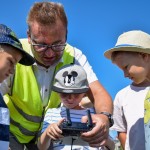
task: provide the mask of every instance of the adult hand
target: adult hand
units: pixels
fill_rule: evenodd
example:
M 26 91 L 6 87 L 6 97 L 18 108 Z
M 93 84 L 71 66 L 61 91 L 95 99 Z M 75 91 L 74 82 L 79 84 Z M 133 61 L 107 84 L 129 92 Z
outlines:
M 106 144 L 107 139 L 109 134 L 109 121 L 107 117 L 108 116 L 106 116 L 102 114 L 93 114 L 91 115 L 93 122 L 94 124 L 95 122 L 95 127 L 93 127 L 93 129 L 91 131 L 85 132 L 81 134 L 81 138 L 87 142 L 88 142 L 91 147 L 99 147 Z M 82 122 L 86 123 L 88 120 L 87 116 L 83 116 L 82 118 Z

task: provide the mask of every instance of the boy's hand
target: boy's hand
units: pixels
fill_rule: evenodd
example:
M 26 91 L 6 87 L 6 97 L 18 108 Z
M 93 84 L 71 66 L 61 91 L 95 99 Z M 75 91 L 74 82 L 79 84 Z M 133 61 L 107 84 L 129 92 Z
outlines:
M 60 128 L 59 129 L 60 124 L 64 121 L 64 118 L 62 119 L 58 122 L 56 123 L 50 124 L 46 130 L 46 133 L 49 138 L 53 140 L 58 140 L 58 139 L 63 137 L 62 134 L 62 132 Z

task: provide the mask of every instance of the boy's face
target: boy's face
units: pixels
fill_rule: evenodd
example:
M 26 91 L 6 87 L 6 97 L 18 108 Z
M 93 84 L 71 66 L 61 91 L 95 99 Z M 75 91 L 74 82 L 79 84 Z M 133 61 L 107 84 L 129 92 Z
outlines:
M 79 104 L 84 96 L 85 94 L 84 93 L 78 94 L 72 94 L 60 93 L 61 100 L 65 107 L 72 109 L 81 109 L 81 106 L 80 108 Z
M 124 73 L 124 77 L 128 77 L 130 79 L 135 83 L 138 84 L 144 81 L 147 77 L 149 69 L 146 54 L 136 53 L 124 52 L 120 52 L 122 53 L 118 53 L 114 59 L 113 63 L 115 63 Z
M 0 47 L 0 83 L 9 76 L 9 75 L 14 73 L 14 68 L 17 62 L 19 62 L 22 57 L 22 54 L 17 50 L 11 46 L 7 45 L 4 45 Z

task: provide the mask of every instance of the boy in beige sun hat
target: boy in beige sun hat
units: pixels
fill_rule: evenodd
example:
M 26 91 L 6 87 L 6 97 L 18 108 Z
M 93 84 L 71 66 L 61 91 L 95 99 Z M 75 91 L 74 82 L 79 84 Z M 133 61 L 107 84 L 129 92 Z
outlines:
M 149 92 L 150 84 L 149 79 L 150 81 L 150 35 L 142 31 L 138 30 L 129 31 L 124 33 L 120 35 L 114 48 L 112 48 L 104 52 L 104 56 L 109 59 L 121 69 L 124 73 L 124 77 L 127 77 L 133 81 L 132 83 L 118 92 L 115 98 L 114 103 L 114 111 L 113 115 L 114 119 L 114 124 L 112 128 L 118 132 L 118 137 L 124 149 L 140 150 L 144 150 L 150 148 L 150 131 L 149 127 L 150 123 L 150 107 L 149 100 L 150 96 Z

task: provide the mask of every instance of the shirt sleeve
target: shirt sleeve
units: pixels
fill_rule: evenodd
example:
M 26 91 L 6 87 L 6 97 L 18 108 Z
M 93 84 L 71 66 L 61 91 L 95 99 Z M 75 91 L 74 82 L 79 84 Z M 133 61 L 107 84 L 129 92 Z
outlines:
M 122 103 L 123 102 L 119 99 L 121 99 L 121 95 L 117 94 L 114 101 L 114 109 L 113 114 L 114 124 L 111 129 L 116 130 L 118 132 L 127 132 L 127 127 L 126 120 L 124 114 Z
M 42 129 L 41 133 L 43 133 L 45 130 L 50 124 L 58 122 L 61 118 L 62 118 L 60 114 L 61 108 L 60 107 L 58 108 L 50 108 L 47 110 L 45 115 L 44 118 Z
M 83 67 L 87 74 L 87 77 L 89 84 L 97 80 L 98 80 L 98 79 L 92 68 L 92 67 L 89 63 L 86 57 L 79 49 L 75 48 L 74 47 L 75 51 L 75 64 L 83 66 Z
M 11 90 L 13 82 L 14 75 L 11 75 L 1 83 L 0 84 L 0 90 L 2 94 L 3 95 L 7 94 L 11 94 Z
M 52 113 L 51 109 L 49 109 L 46 111 L 46 115 L 45 113 L 43 124 L 41 133 L 43 133 L 49 125 L 51 121 L 51 113 Z

